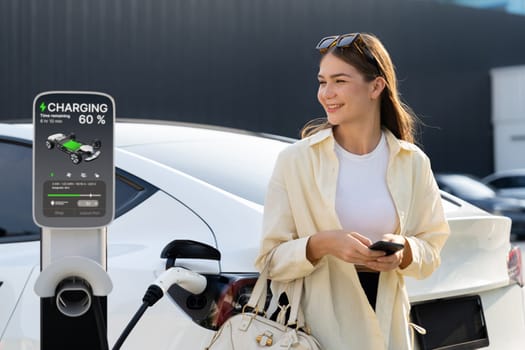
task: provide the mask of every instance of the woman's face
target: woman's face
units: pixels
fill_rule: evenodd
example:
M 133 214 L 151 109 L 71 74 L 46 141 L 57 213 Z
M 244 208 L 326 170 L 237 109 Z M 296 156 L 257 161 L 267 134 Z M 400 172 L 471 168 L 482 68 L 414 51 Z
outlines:
M 318 77 L 319 82 L 318 99 L 325 111 L 329 122 L 333 125 L 337 125 L 370 119 L 374 118 L 371 114 L 374 109 L 374 104 L 379 102 L 372 98 L 373 94 L 373 81 L 369 82 L 365 81 L 364 76 L 353 66 L 336 57 L 332 54 L 328 54 L 321 59 Z

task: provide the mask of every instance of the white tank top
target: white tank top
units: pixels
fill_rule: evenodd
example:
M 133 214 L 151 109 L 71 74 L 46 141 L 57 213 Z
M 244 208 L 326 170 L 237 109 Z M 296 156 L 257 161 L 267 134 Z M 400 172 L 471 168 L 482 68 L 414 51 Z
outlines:
M 339 161 L 339 171 L 337 185 L 335 207 L 341 224 L 344 230 L 357 232 L 367 237 L 373 242 L 381 239 L 384 233 L 394 233 L 398 225 L 398 221 L 393 201 L 387 187 L 386 176 L 389 152 L 384 132 L 379 143 L 373 151 L 364 155 L 358 155 L 348 152 L 335 142 L 335 151 Z

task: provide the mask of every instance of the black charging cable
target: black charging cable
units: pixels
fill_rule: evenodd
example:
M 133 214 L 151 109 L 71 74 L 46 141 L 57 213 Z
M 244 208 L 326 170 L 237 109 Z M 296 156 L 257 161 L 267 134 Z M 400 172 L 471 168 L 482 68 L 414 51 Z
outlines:
M 126 327 L 114 346 L 112 350 L 119 350 L 131 331 L 135 326 L 148 307 L 154 305 L 168 290 L 172 285 L 176 284 L 193 294 L 200 294 L 206 289 L 207 281 L 205 277 L 199 274 L 180 267 L 171 267 L 165 271 L 156 279 L 154 283 L 149 286 L 143 298 L 143 303 Z
M 163 290 L 157 285 L 154 284 L 150 285 L 143 298 L 143 303 L 137 311 L 124 330 L 111 350 L 116 350 L 120 349 L 122 345 L 132 330 L 145 312 L 147 308 L 155 304 L 164 294 Z
M 100 298 L 96 297 L 92 305 L 96 323 L 98 335 L 100 340 L 100 350 L 109 350 L 109 346 L 107 338 L 107 329 L 105 320 L 103 314 Z

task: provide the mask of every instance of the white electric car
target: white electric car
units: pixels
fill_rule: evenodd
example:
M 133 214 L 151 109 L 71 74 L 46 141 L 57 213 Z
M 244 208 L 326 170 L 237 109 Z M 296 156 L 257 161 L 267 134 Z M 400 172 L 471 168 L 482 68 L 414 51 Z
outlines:
M 257 275 L 253 263 L 258 251 L 264 194 L 277 155 L 291 140 L 263 135 L 202 126 L 136 120 L 117 123 L 115 156 L 116 176 L 116 218 L 108 228 L 108 271 L 114 286 L 108 298 L 108 339 L 111 348 L 141 303 L 145 290 L 167 266 L 182 266 L 205 275 L 208 281 L 207 289 L 200 295 L 192 295 L 176 286 L 171 287 L 168 295 L 147 311 L 124 343 L 124 349 L 203 349 L 217 326 L 235 312 L 240 312 L 249 295 Z M 430 278 L 420 281 L 406 279 L 412 306 L 413 321 L 427 329 L 427 335 L 417 340 L 419 348 L 427 349 L 445 345 L 449 349 L 522 349 L 525 345 L 525 319 L 521 278 L 521 257 L 519 249 L 512 249 L 509 241 L 510 219 L 492 215 L 443 192 L 443 202 L 452 232 L 442 252 L 442 265 Z M 0 299 L 0 350 L 39 349 L 39 299 L 33 289 L 39 270 L 39 228 L 33 224 L 31 202 L 32 124 L 0 124 Z

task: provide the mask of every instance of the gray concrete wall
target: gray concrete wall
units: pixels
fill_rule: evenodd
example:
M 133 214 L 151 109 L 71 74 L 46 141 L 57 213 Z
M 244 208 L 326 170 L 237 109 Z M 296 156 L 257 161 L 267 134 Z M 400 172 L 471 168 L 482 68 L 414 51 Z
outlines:
M 118 117 L 163 119 L 212 124 L 297 137 L 299 129 L 308 120 L 323 114 L 316 101 L 318 55 L 313 48 L 322 36 L 356 31 L 376 33 L 382 40 L 396 62 L 402 95 L 424 122 L 421 144 L 432 159 L 435 171 L 460 171 L 483 175 L 492 171 L 493 163 L 489 68 L 525 63 L 525 17 L 415 0 L 128 0 L 0 0 L 0 120 L 31 118 L 32 99 L 37 93 L 47 90 L 96 90 L 115 96 Z

